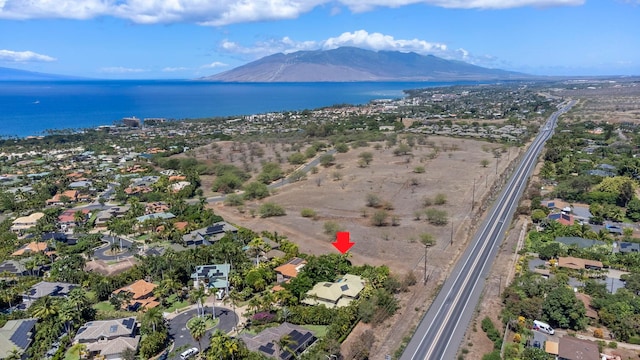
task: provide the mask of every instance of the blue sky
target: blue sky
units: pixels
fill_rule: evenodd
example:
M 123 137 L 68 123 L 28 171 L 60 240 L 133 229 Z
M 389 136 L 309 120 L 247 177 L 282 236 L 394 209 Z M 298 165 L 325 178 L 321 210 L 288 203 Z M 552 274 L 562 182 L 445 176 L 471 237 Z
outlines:
M 375 50 L 411 51 L 464 61 L 483 66 L 546 75 L 640 75 L 640 0 L 54 0 L 0 0 L 0 66 L 35 71 L 110 79 L 142 79 L 195 78 L 221 72 L 273 53 L 336 48 L 340 46 L 355 46 Z

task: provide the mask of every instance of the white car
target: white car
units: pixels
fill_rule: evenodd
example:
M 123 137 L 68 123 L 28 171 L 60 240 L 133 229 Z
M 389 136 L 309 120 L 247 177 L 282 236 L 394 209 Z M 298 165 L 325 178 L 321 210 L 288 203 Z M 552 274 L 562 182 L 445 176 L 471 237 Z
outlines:
M 180 358 L 183 360 L 185 360 L 190 358 L 193 356 L 197 355 L 199 352 L 198 348 L 194 347 L 187 350 L 186 350 L 180 354 Z

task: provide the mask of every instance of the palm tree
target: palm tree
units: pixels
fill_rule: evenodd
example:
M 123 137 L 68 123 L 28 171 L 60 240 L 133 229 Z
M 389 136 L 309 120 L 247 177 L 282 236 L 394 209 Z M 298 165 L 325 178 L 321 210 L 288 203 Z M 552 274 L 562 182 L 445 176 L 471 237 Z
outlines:
M 4 359 L 9 360 L 20 360 L 21 358 L 21 351 L 18 349 L 14 347 L 8 354 L 8 356 Z
M 228 355 L 230 355 L 232 359 L 233 360 L 235 359 L 235 355 L 239 352 L 240 347 L 237 339 L 233 339 L 229 338 L 225 341 L 224 346 L 226 351 Z
M 47 319 L 54 316 L 58 314 L 59 310 L 59 305 L 53 298 L 49 296 L 45 296 L 31 306 L 31 312 L 33 316 L 39 318 L 43 319 Z
M 225 344 L 229 337 L 218 329 L 210 336 L 210 349 L 208 354 L 208 358 L 213 359 L 218 359 L 223 360 L 225 356 Z
M 283 336 L 276 342 L 276 344 L 279 350 L 278 358 L 280 358 L 281 354 L 285 352 L 289 352 L 293 358 L 297 358 L 296 357 L 295 351 L 290 347 L 292 346 L 296 344 L 296 343 L 292 338 L 290 335 L 287 334 Z
M 64 322 L 65 331 L 68 335 L 71 330 L 71 325 L 76 321 L 80 319 L 79 311 L 75 308 L 73 304 L 69 302 L 64 302 L 61 307 L 57 318 Z
M 205 335 L 206 331 L 206 323 L 204 319 L 200 317 L 196 317 L 190 321 L 190 323 L 188 327 L 191 335 L 198 343 L 200 352 L 202 351 L 201 344 L 201 338 Z
M 267 245 L 264 240 L 260 237 L 255 237 L 250 241 L 248 245 L 249 247 L 255 255 L 256 257 L 256 266 L 259 266 L 259 256 L 262 251 Z
M 151 325 L 152 329 L 152 330 L 155 334 L 156 331 L 156 327 L 159 325 L 163 324 L 164 319 L 162 313 L 159 308 L 155 307 L 154 308 L 148 309 L 144 314 L 142 318 L 143 323 L 150 325 Z
M 204 315 L 204 300 L 206 296 L 206 293 L 203 285 L 201 283 L 200 286 L 192 291 L 191 295 L 194 300 L 196 301 L 198 308 L 198 316 L 200 317 Z
M 76 307 L 77 311 L 81 311 L 82 308 L 86 307 L 89 302 L 88 298 L 87 298 L 84 290 L 80 288 L 73 288 L 69 293 L 67 298 L 68 302 L 72 304 Z

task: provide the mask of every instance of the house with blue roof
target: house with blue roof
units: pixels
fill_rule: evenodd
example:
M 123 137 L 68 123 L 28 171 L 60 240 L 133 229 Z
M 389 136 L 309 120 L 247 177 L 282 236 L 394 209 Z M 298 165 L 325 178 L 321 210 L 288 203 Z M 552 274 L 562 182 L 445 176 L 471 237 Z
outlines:
M 197 266 L 194 273 L 191 274 L 191 278 L 194 279 L 194 287 L 198 288 L 202 285 L 206 289 L 228 289 L 229 285 L 229 273 L 231 268 L 231 264 L 214 264 L 210 265 L 205 265 Z

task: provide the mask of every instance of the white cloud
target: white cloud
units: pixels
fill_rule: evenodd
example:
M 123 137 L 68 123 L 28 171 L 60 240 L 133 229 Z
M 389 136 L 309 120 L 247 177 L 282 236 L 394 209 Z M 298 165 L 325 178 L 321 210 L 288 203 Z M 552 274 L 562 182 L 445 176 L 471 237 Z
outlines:
M 498 59 L 489 55 L 474 55 L 464 48 L 450 49 L 446 43 L 434 42 L 418 39 L 397 39 L 392 36 L 375 32 L 370 33 L 365 30 L 357 30 L 353 32 L 348 32 L 320 41 L 297 41 L 287 37 L 258 42 L 249 46 L 244 46 L 238 43 L 227 40 L 222 41 L 219 47 L 221 51 L 240 56 L 246 60 L 253 60 L 277 53 L 290 53 L 298 51 L 327 50 L 345 46 L 350 46 L 377 51 L 389 51 L 414 52 L 423 55 L 432 55 L 451 60 L 458 60 L 480 66 L 496 68 L 506 65 Z
M 321 5 L 333 6 L 329 10 L 335 14 L 337 6 L 345 6 L 355 12 L 366 11 L 381 7 L 399 7 L 412 4 L 425 4 L 447 8 L 482 9 L 501 9 L 530 6 L 534 7 L 573 6 L 584 4 L 585 0 L 218 0 L 214 1 L 202 0 L 33 0 L 0 0 L 0 19 L 68 18 L 73 19 L 86 19 L 104 16 L 111 16 L 128 20 L 142 24 L 188 22 L 216 26 L 238 23 L 287 19 L 293 19 Z
M 166 67 L 162 69 L 162 72 L 176 72 L 189 70 L 188 68 L 184 67 Z
M 118 74 L 139 73 L 144 72 L 148 70 L 138 68 L 116 67 L 104 67 L 99 70 L 99 71 L 103 73 Z
M 440 43 L 434 43 L 416 39 L 396 39 L 392 36 L 375 32 L 371 34 L 364 30 L 359 30 L 352 32 L 346 32 L 338 36 L 323 41 L 322 46 L 323 49 L 332 49 L 344 46 L 353 46 L 377 51 L 382 50 L 386 50 L 408 52 L 414 52 L 424 54 L 441 53 L 447 50 L 447 45 Z
M 40 54 L 30 51 L 18 51 L 4 50 L 0 50 L 0 61 L 25 62 L 50 62 L 58 60 L 50 56 Z
M 225 67 L 229 66 L 228 64 L 221 62 L 216 61 L 209 64 L 203 65 L 202 68 L 214 68 Z

